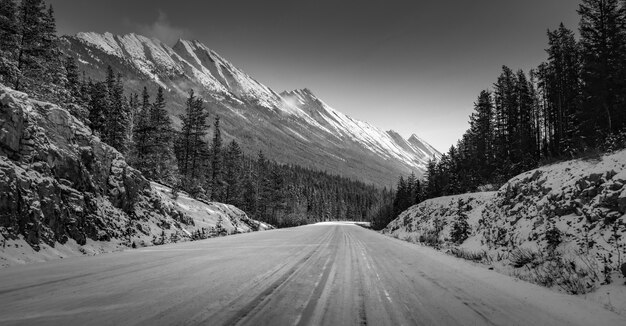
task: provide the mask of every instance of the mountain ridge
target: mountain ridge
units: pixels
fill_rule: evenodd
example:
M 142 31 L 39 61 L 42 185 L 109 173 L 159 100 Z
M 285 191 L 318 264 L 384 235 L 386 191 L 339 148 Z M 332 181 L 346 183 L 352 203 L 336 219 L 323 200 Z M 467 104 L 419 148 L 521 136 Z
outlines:
M 123 71 L 130 90 L 139 92 L 146 84 L 165 88 L 171 105 L 168 109 L 175 123 L 184 107 L 184 100 L 189 89 L 193 89 L 206 100 L 209 110 L 222 118 L 223 133 L 226 139 L 237 139 L 249 154 L 262 150 L 279 162 L 297 164 L 339 174 L 367 182 L 386 184 L 393 182 L 398 175 L 405 175 L 414 172 L 422 174 L 429 159 L 440 157 L 440 153 L 430 145 L 416 136 L 412 141 L 389 133 L 367 122 L 352 118 L 331 107 L 307 88 L 279 93 L 261 83 L 197 40 L 191 41 L 180 39 L 171 47 L 156 39 L 135 34 L 115 35 L 108 33 L 81 32 L 73 36 L 64 36 L 62 44 L 63 52 L 76 58 L 80 67 L 88 76 L 101 79 L 107 65 L 112 65 L 116 71 Z

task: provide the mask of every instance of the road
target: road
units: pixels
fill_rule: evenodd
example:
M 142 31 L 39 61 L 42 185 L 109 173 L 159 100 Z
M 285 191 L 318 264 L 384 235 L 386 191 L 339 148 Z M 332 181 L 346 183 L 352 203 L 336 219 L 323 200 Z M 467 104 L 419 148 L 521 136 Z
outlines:
M 427 248 L 390 238 L 354 225 L 323 224 L 302 227 L 237 235 L 200 241 L 146 248 L 90 257 L 80 257 L 8 268 L 0 271 L 0 324 L 98 325 L 443 325 L 626 325 L 626 319 L 581 298 L 556 293 L 500 274 Z

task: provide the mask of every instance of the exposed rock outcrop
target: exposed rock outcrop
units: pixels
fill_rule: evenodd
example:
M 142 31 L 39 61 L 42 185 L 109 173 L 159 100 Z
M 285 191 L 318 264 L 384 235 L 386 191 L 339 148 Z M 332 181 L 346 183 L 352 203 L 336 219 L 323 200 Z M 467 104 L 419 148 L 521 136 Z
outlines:
M 163 186 L 157 189 L 135 169 L 127 164 L 122 154 L 93 135 L 90 129 L 61 107 L 31 99 L 25 94 L 0 85 L 0 266 L 23 262 L 52 259 L 78 253 L 93 253 L 109 251 L 131 246 L 158 244 L 196 238 L 194 234 L 204 233 L 201 238 L 216 235 L 214 220 L 221 219 L 221 231 L 225 234 L 271 228 L 261 226 L 231 205 L 195 203 L 203 207 L 223 206 L 221 211 L 206 211 L 192 212 L 186 209 L 196 201 L 188 197 L 186 205 L 180 205 Z
M 42 243 L 52 246 L 57 242 L 63 244 L 70 238 L 83 245 L 87 239 L 108 241 L 113 238 L 123 238 L 127 232 L 127 225 L 134 221 L 161 220 L 172 220 L 186 225 L 193 224 L 193 220 L 180 212 L 162 204 L 160 197 L 151 189 L 150 184 L 139 172 L 128 165 L 121 154 L 95 137 L 89 129 L 65 110 L 55 105 L 32 100 L 25 94 L 0 86 L 0 224 L 3 236 L 9 238 L 22 235 L 35 250 Z

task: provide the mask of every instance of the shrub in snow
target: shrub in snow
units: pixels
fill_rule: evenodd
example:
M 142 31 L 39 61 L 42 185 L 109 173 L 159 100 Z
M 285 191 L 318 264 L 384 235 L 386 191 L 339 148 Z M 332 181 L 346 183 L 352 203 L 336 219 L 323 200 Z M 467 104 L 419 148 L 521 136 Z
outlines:
M 602 145 L 602 149 L 607 152 L 614 152 L 626 148 L 626 130 L 622 130 L 621 132 L 609 134 Z
M 539 264 L 539 262 L 541 259 L 541 253 L 528 248 L 519 248 L 512 251 L 509 256 L 509 260 L 512 266 L 516 268 L 520 268 L 532 263 L 533 267 Z
M 453 223 L 450 232 L 450 240 L 455 243 L 459 244 L 465 241 L 469 237 L 471 230 L 471 228 L 467 220 L 467 215 L 463 212 L 459 212 L 459 214 Z
M 548 247 L 549 250 L 553 250 L 557 248 L 562 241 L 562 234 L 560 230 L 553 224 L 546 232 L 545 235 Z

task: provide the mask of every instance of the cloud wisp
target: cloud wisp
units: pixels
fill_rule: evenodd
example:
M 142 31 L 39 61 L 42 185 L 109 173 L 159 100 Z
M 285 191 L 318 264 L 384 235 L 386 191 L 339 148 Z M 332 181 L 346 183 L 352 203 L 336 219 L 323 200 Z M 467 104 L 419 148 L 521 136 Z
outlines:
M 157 21 L 147 25 L 139 25 L 138 28 L 139 33 L 145 36 L 149 37 L 156 38 L 167 44 L 172 45 L 180 38 L 187 37 L 191 34 L 190 31 L 182 27 L 178 27 L 173 25 L 172 24 L 167 16 L 168 15 L 159 9 Z

